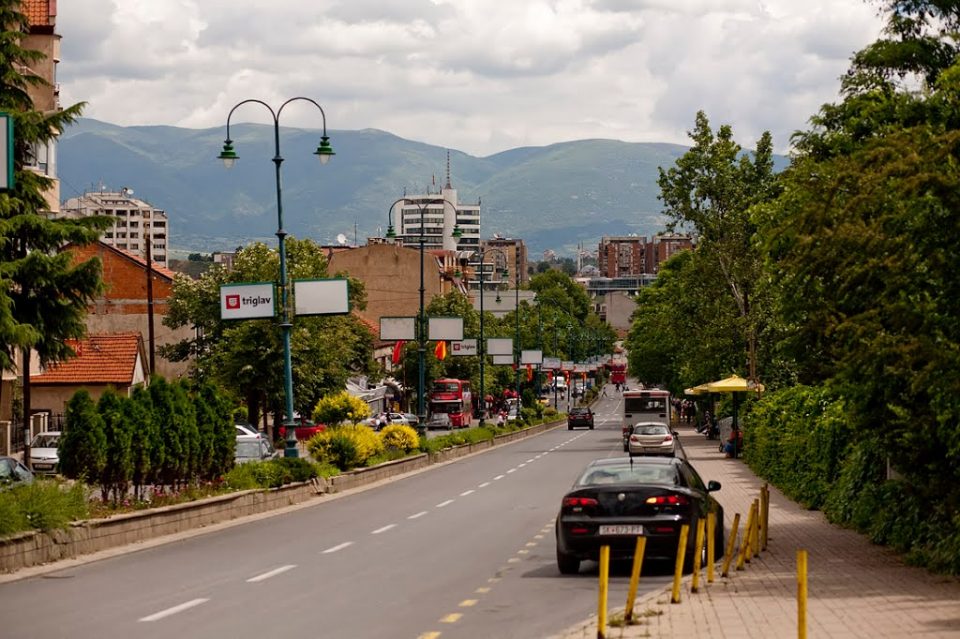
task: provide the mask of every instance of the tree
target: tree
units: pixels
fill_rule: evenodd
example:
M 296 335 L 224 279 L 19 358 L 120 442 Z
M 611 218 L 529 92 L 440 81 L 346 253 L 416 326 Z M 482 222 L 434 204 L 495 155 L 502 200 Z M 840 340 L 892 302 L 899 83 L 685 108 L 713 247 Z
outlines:
M 279 274 L 279 259 L 276 251 L 261 243 L 254 243 L 237 251 L 233 270 L 228 272 L 217 264 L 197 280 L 176 277 L 169 312 L 163 323 L 170 327 L 195 326 L 195 337 L 161 349 L 160 354 L 176 362 L 196 356 L 196 376 L 211 379 L 246 401 L 250 421 L 257 424 L 263 412 L 273 412 L 278 418 L 283 412 L 283 362 L 281 334 L 273 320 L 246 320 L 239 322 L 225 322 L 220 319 L 219 289 L 221 285 L 234 282 L 277 281 Z M 353 314 L 344 316 L 295 317 L 291 338 L 295 410 L 306 416 L 324 394 L 342 389 L 348 376 L 373 370 L 373 334 Z M 315 279 L 328 277 L 326 259 L 320 247 L 312 241 L 286 238 L 290 279 Z M 361 310 L 365 305 L 365 292 L 360 280 L 349 279 L 351 308 Z
M 103 422 L 92 399 L 86 390 L 80 390 L 75 393 L 68 402 L 65 412 L 65 431 L 59 447 L 59 471 L 68 478 L 94 480 L 98 479 L 105 466 L 107 442 L 104 432 Z
M 127 420 L 125 413 L 122 409 L 124 403 L 132 402 L 129 398 L 122 397 L 112 388 L 108 388 L 101 396 L 97 404 L 97 411 L 102 420 L 105 439 L 105 462 L 99 477 L 102 498 L 105 502 L 112 492 L 114 505 L 125 497 L 133 474 L 133 451 L 132 447 L 133 429 L 139 425 Z
M 74 265 L 69 254 L 58 252 L 68 243 L 86 244 L 95 241 L 109 220 L 103 218 L 55 219 L 45 213 L 49 209 L 44 195 L 53 184 L 51 179 L 31 169 L 37 147 L 53 143 L 62 130 L 80 116 L 81 104 L 48 113 L 35 111 L 27 88 L 48 84 L 39 76 L 23 70 L 44 58 L 42 53 L 25 49 L 21 45 L 22 36 L 30 30 L 19 0 L 0 0 L 0 111 L 10 112 L 14 121 L 14 188 L 0 195 L 0 357 L 0 368 L 10 367 L 18 350 L 21 355 L 21 368 L 23 375 L 23 418 L 26 423 L 31 408 L 29 366 L 31 348 L 36 352 L 43 365 L 75 355 L 67 341 L 85 335 L 84 318 L 87 306 L 101 289 L 100 262 L 95 259 Z
M 165 460 L 165 452 L 161 430 L 150 392 L 142 386 L 137 386 L 131 396 L 131 401 L 122 404 L 121 409 L 124 421 L 134 425 L 131 441 L 132 480 L 135 488 L 136 497 L 141 499 L 143 485 L 159 480 L 159 474 Z
M 695 144 L 669 170 L 660 169 L 658 181 L 666 214 L 672 219 L 671 230 L 681 227 L 694 230 L 698 238 L 697 250 L 717 264 L 726 285 L 726 293 L 731 296 L 738 310 L 747 344 L 746 358 L 751 378 L 756 379 L 757 337 L 761 329 L 754 294 L 761 271 L 758 251 L 752 245 L 756 228 L 750 216 L 751 206 L 772 200 L 778 193 L 777 180 L 773 170 L 772 137 L 766 132 L 761 136 L 752 155 L 745 154 L 739 144 L 734 141 L 732 127 L 723 124 L 714 134 L 703 111 L 697 113 L 694 130 L 688 134 Z

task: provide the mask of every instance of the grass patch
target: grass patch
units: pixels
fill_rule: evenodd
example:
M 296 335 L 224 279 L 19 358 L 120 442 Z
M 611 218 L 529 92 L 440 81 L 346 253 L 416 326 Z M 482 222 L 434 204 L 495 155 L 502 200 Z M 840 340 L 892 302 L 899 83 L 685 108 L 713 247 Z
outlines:
M 39 530 L 46 531 L 66 528 L 70 522 L 87 517 L 89 513 L 85 486 L 80 483 L 75 483 L 69 487 L 57 481 L 38 480 L 28 485 L 15 487 L 0 493 L 0 535 L 8 535 L 18 532 L 30 530 Z

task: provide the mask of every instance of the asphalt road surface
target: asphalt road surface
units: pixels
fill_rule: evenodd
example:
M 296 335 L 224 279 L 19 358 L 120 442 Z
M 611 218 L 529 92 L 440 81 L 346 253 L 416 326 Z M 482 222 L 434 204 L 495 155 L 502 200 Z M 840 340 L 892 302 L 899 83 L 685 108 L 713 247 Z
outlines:
M 165 545 L 0 585 L 0 633 L 4 637 L 97 639 L 144 638 L 228 638 L 319 637 L 440 639 L 549 637 L 597 612 L 597 564 L 585 561 L 578 576 L 561 576 L 556 567 L 553 523 L 562 497 L 586 463 L 594 458 L 623 455 L 620 428 L 622 401 L 610 386 L 610 396 L 596 403 L 596 428 L 592 431 L 559 429 L 325 503 Z M 630 566 L 615 566 L 611 579 L 610 608 L 624 605 Z M 641 594 L 669 582 L 669 568 L 641 579 Z

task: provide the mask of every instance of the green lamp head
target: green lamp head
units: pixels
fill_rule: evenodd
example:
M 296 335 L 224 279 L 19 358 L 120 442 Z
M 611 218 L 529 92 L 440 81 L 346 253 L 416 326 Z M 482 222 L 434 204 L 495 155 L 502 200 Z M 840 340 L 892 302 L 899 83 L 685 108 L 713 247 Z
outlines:
M 225 140 L 223 148 L 221 152 L 217 157 L 223 161 L 225 168 L 232 168 L 238 159 L 239 157 L 235 151 L 232 144 L 232 140 L 229 139 Z
M 335 153 L 332 148 L 329 141 L 329 137 L 325 135 L 322 135 L 320 144 L 314 154 L 318 156 L 321 164 L 327 164 L 331 158 Z

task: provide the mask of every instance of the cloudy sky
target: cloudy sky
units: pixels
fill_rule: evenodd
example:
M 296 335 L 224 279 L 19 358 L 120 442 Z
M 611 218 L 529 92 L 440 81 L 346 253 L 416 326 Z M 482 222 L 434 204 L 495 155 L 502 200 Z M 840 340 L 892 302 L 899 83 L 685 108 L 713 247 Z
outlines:
M 482 156 L 515 147 L 589 138 L 685 143 L 697 109 L 705 110 L 712 124 L 729 123 L 743 146 L 751 146 L 762 131 L 771 130 L 778 150 L 786 151 L 791 133 L 802 127 L 822 103 L 834 101 L 851 53 L 880 36 L 882 24 L 875 1 L 853 0 L 74 0 L 59 3 L 58 30 L 63 38 L 59 77 L 62 103 L 89 102 L 85 116 L 123 125 L 160 124 L 199 128 L 224 125 L 229 109 L 241 99 L 257 97 L 277 105 L 290 96 L 311 96 L 323 106 L 330 130 L 376 128 L 409 138 Z M 319 112 L 304 105 L 285 110 L 281 124 L 319 129 Z M 249 107 L 233 121 L 267 121 Z

